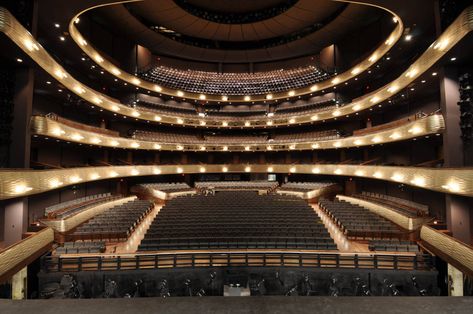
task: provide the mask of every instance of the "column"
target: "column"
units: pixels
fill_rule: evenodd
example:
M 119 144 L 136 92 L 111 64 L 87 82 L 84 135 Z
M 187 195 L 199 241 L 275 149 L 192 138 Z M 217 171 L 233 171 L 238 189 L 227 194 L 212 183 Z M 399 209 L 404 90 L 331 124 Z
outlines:
M 27 267 L 25 267 L 12 276 L 12 298 L 13 300 L 17 300 L 26 299 L 27 297 Z
M 448 284 L 449 296 L 463 296 L 463 281 L 464 283 L 463 273 L 459 270 L 450 264 L 448 264 Z
M 460 119 L 460 110 L 457 104 L 459 100 L 459 94 L 458 71 L 456 67 L 444 67 L 440 72 L 440 91 L 441 95 L 440 104 L 444 119 L 446 128 L 443 135 L 443 155 L 445 167 L 463 167 L 470 164 L 469 160 L 465 160 L 465 152 L 467 148 L 464 144 L 461 138 Z M 473 219 L 469 205 L 470 201 L 463 197 L 449 194 L 446 194 L 446 215 L 447 225 L 453 236 L 463 242 L 471 245 L 473 233 L 471 222 Z

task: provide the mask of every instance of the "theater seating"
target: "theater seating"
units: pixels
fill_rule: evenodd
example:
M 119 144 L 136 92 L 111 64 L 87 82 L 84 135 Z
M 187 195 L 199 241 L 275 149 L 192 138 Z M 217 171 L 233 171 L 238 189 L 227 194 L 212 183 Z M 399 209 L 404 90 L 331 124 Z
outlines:
M 278 182 L 274 182 L 261 180 L 262 181 L 255 180 L 253 181 L 217 181 L 199 182 L 195 182 L 196 189 L 207 189 L 211 188 L 221 190 L 246 190 L 244 189 L 251 190 L 272 190 L 278 187 Z
M 369 240 L 369 251 L 390 251 L 411 252 L 419 252 L 418 246 L 415 242 L 409 241 L 404 241 L 397 239 L 390 239 L 386 240 Z
M 428 216 L 429 212 L 429 207 L 426 205 L 400 198 L 378 193 L 368 192 L 363 191 L 362 193 L 354 196 L 362 199 L 381 204 L 401 213 L 408 216 Z
M 212 135 L 201 136 L 195 132 L 177 130 L 172 132 L 166 131 L 151 131 L 135 130 L 132 135 L 132 138 L 139 140 L 164 143 L 181 144 L 201 144 L 205 145 L 218 144 L 242 145 L 249 144 L 274 144 L 272 145 L 302 142 L 309 142 L 319 140 L 331 140 L 341 138 L 339 130 L 307 131 L 296 132 L 288 131 L 280 131 L 276 133 L 270 138 L 266 135 Z
M 166 87 L 197 93 L 227 95 L 251 95 L 280 92 L 298 88 L 306 87 L 323 80 L 327 79 L 331 76 L 321 69 L 312 65 L 286 70 L 279 70 L 251 73 L 222 73 L 192 70 L 181 70 L 160 65 L 156 66 L 138 75 L 142 78 Z
M 45 208 L 45 215 L 46 217 L 54 219 L 54 218 L 61 219 L 65 218 L 91 207 L 96 206 L 102 203 L 114 200 L 120 198 L 120 196 L 112 196 L 111 193 L 101 193 L 103 194 L 92 195 L 68 201 L 64 202 L 51 206 Z
M 336 184 L 337 183 L 331 182 L 289 182 L 282 184 L 279 190 L 286 190 L 302 192 L 306 192 L 323 188 Z
M 78 227 L 72 235 L 72 239 L 103 239 L 126 240 L 133 231 L 150 211 L 152 210 L 154 206 L 152 202 L 144 200 L 133 200 L 121 205 L 115 206 L 96 216 Z
M 193 189 L 186 183 L 144 183 L 146 184 L 142 184 L 138 185 L 144 188 L 151 189 L 152 189 L 165 192 L 168 193 L 179 192 L 188 191 L 192 191 Z
M 158 214 L 148 230 L 139 247 L 139 251 L 207 249 L 297 249 L 336 250 L 336 246 L 319 218 L 312 208 L 303 200 L 292 196 L 266 195 L 259 195 L 255 192 L 243 191 L 223 191 L 211 196 L 200 195 L 181 197 L 168 201 Z
M 88 253 L 101 253 L 105 252 L 106 246 L 104 241 L 77 241 L 75 242 L 65 242 L 63 246 L 56 248 L 56 254 L 67 254 Z
M 347 202 L 335 199 L 334 201 L 323 199 L 319 200 L 319 206 L 339 227 L 348 237 L 357 238 L 391 238 L 395 237 L 399 238 L 407 235 L 400 230 L 401 229 L 391 222 L 371 212 L 367 209 L 361 206 L 352 204 Z

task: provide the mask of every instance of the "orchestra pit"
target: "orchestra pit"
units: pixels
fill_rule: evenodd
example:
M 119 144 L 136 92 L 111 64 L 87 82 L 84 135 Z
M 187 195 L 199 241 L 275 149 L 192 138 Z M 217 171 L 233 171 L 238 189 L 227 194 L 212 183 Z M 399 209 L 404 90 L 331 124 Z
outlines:
M 361 313 L 470 313 L 473 306 L 473 17 L 471 0 L 402 1 L 386 0 L 217 0 L 99 0 L 77 1 L 43 0 L 2 0 L 0 4 L 0 313 L 11 313 Z

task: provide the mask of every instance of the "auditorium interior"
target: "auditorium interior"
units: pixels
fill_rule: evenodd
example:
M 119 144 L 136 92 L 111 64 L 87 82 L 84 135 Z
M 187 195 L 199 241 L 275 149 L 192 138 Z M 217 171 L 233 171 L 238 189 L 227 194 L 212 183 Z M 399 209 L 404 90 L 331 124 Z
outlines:
M 274 313 L 328 312 L 464 313 L 473 309 L 473 67 L 473 3 L 468 0 L 255 0 L 98 0 L 76 1 L 46 0 L 2 0 L 0 6 L 0 312 L 7 313 L 157 312 L 174 313 Z

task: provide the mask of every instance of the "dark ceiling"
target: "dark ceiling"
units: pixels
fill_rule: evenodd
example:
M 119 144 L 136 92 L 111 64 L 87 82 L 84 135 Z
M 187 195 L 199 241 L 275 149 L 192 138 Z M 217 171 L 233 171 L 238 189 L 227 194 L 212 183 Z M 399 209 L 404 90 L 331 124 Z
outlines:
M 113 27 L 114 32 L 127 36 L 143 46 L 149 48 L 155 55 L 176 57 L 186 60 L 219 63 L 240 63 L 263 62 L 282 60 L 313 55 L 351 32 L 371 24 L 387 15 L 383 10 L 369 6 L 328 0 L 302 0 L 296 1 L 266 0 L 220 1 L 200 0 L 148 0 L 108 6 L 90 11 L 89 15 L 99 21 L 105 26 Z M 215 22 L 213 17 L 225 12 L 236 18 L 243 12 L 260 12 L 277 5 L 285 7 L 282 13 L 249 23 L 245 20 L 240 23 Z M 198 8 L 198 12 L 182 8 L 182 2 Z M 199 15 L 204 10 L 210 10 L 216 14 L 211 17 Z

